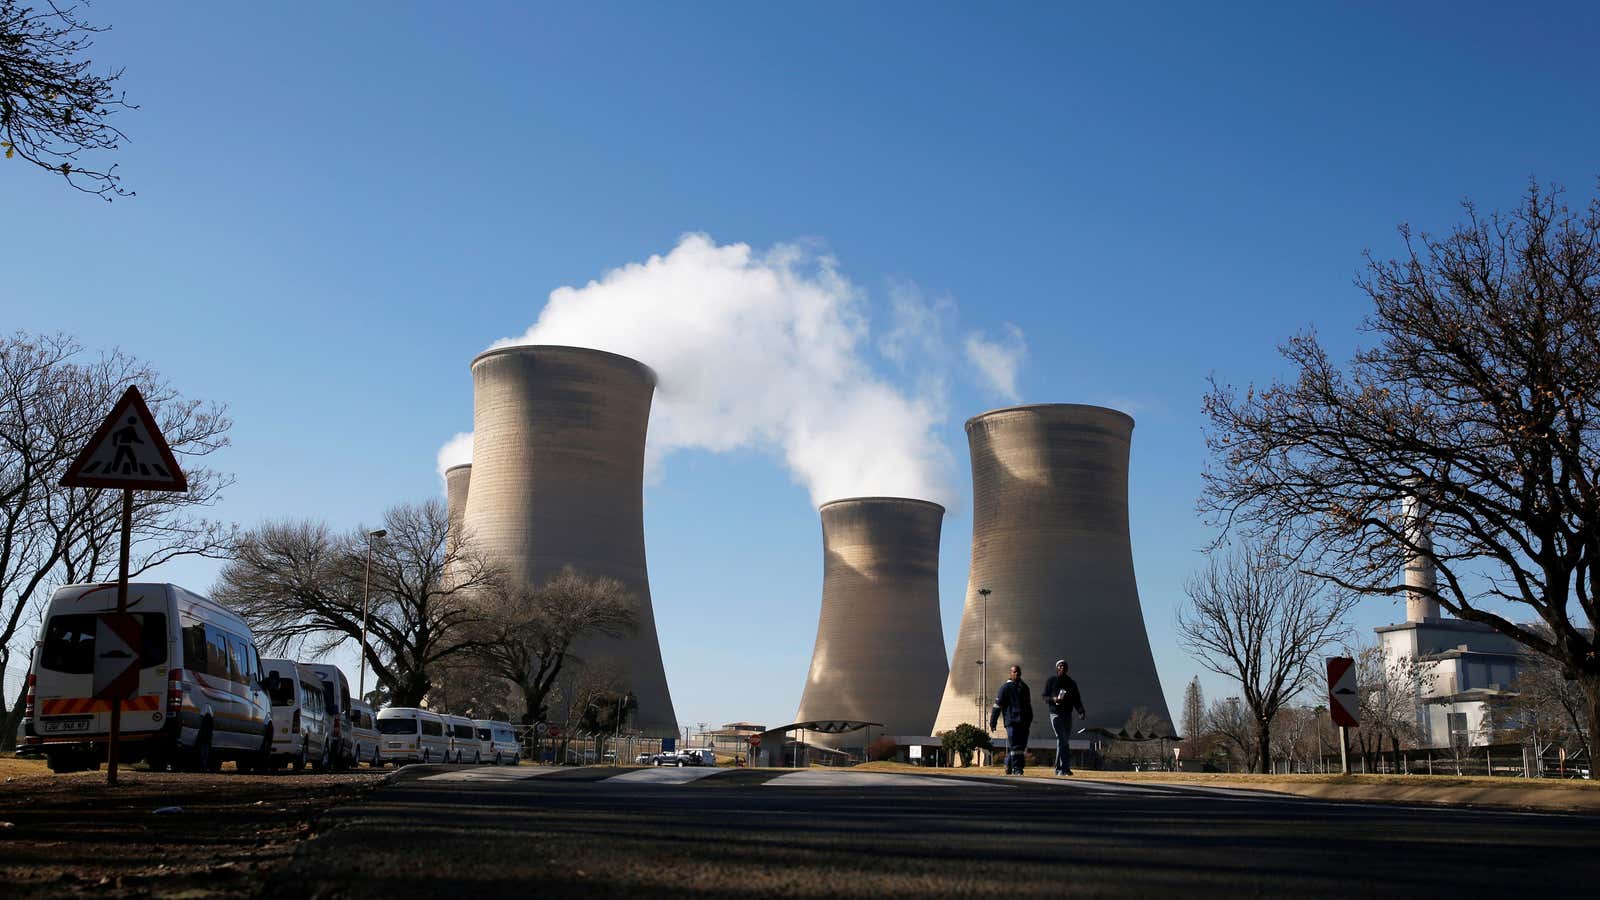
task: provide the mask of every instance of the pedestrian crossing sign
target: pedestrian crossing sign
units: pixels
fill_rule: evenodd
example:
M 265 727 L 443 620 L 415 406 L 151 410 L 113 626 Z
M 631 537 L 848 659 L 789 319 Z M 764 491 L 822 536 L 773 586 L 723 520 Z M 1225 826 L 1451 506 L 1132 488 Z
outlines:
M 119 488 L 153 491 L 187 491 L 187 480 L 136 386 L 129 386 L 111 412 L 68 469 L 59 484 L 69 487 Z

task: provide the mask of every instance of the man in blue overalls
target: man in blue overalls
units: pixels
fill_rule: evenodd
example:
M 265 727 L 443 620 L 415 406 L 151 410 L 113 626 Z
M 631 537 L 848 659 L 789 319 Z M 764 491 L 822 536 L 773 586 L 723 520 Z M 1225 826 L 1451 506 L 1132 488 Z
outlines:
M 994 731 L 1000 719 L 1004 718 L 1007 734 L 1006 774 L 1022 775 L 1029 735 L 1033 718 L 1032 706 L 1027 685 L 1022 681 L 1020 666 L 1013 665 L 1010 669 L 1008 680 L 1001 685 L 991 712 L 989 730 Z

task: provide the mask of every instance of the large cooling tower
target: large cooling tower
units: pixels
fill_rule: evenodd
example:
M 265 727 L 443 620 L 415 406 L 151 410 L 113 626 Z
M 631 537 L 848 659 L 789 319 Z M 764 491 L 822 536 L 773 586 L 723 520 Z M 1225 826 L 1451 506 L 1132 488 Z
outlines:
M 447 507 L 447 517 L 449 532 L 452 538 L 459 536 L 469 494 L 472 464 L 460 464 L 451 467 L 445 471 Z
M 638 699 L 636 726 L 649 736 L 676 736 L 677 726 L 659 649 L 647 573 L 642 518 L 642 479 L 647 424 L 655 382 L 654 372 L 635 360 L 602 351 L 561 346 L 517 346 L 487 350 L 473 361 L 475 430 L 471 484 L 464 515 L 464 528 L 487 554 L 506 567 L 514 585 L 536 588 L 567 565 L 584 574 L 620 579 L 636 597 L 637 631 L 626 638 L 591 638 L 574 649 L 584 662 L 613 669 Z
M 824 552 L 824 575 L 819 623 L 813 660 L 795 721 L 852 720 L 883 723 L 872 735 L 926 735 L 939 705 L 939 684 L 948 674 L 940 617 L 938 581 L 939 543 L 944 507 L 922 500 L 874 497 L 837 500 L 820 507 Z M 807 735 L 831 746 L 863 746 L 867 737 L 864 731 L 835 736 Z
M 1031 741 L 1054 740 L 1040 694 L 1057 658 L 1066 658 L 1083 694 L 1088 717 L 1074 726 L 1120 729 L 1137 707 L 1146 707 L 1165 723 L 1171 722 L 1153 661 L 1135 583 L 1128 521 L 1128 466 L 1133 420 L 1122 412 L 1093 406 L 1056 404 L 1003 408 L 980 415 L 966 422 L 972 461 L 974 516 L 970 576 L 959 634 L 934 733 L 968 722 L 986 724 L 993 697 L 1011 665 L 1019 664 L 1034 696 L 1035 717 Z M 986 678 L 976 663 L 987 656 Z M 986 604 L 979 590 L 990 590 Z

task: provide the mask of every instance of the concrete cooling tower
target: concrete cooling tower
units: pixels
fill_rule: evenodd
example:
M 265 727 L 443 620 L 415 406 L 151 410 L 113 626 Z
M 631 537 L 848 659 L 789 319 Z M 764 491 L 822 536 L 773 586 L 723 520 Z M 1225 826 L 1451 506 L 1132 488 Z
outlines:
M 451 467 L 445 471 L 447 507 L 447 517 L 449 533 L 453 538 L 459 536 L 469 494 L 472 464 L 460 464 Z
M 819 623 L 813 659 L 795 721 L 847 719 L 883 723 L 872 735 L 926 735 L 939 705 L 939 686 L 948 674 L 940 616 L 938 581 L 939 544 L 944 507 L 922 500 L 874 497 L 838 500 L 820 506 L 824 552 L 824 575 Z M 833 746 L 865 746 L 866 731 L 837 735 L 809 734 L 807 739 Z
M 473 360 L 475 434 L 470 489 L 465 507 L 464 527 L 486 554 L 507 568 L 513 584 L 534 590 L 567 565 L 584 574 L 620 579 L 636 597 L 637 630 L 626 638 L 591 638 L 574 649 L 585 662 L 611 668 L 639 701 L 634 725 L 648 736 L 676 736 L 677 725 L 659 648 L 647 573 L 642 518 L 642 484 L 646 431 L 656 376 L 649 368 L 633 359 L 597 350 L 556 346 L 516 346 L 488 350 Z
M 1133 419 L 1118 411 L 1093 406 L 1057 404 L 1013 407 L 984 413 L 966 422 L 972 461 L 974 517 L 970 575 L 959 634 L 934 732 L 942 732 L 967 721 L 985 727 L 993 697 L 1011 665 L 1019 664 L 1034 696 L 1035 716 L 1030 742 L 1054 743 L 1040 695 L 1056 659 L 1065 658 L 1083 693 L 1088 719 L 1073 726 L 1120 729 L 1137 707 L 1145 707 L 1167 724 L 1171 721 L 1153 661 L 1135 583 L 1128 521 L 1128 468 Z M 986 603 L 979 590 L 990 590 Z

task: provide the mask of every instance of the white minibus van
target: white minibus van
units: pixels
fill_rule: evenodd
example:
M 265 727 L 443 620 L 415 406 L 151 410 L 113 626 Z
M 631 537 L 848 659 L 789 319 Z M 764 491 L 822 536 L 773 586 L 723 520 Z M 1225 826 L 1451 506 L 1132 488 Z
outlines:
M 274 768 L 289 763 L 298 772 L 309 764 L 315 771 L 326 771 L 332 763 L 331 710 L 326 686 L 308 666 L 290 659 L 262 659 L 266 685 L 272 700 L 272 715 L 274 726 L 272 761 Z
M 510 723 L 488 720 L 478 720 L 474 723 L 478 731 L 479 741 L 487 745 L 485 753 L 495 765 L 507 764 L 516 765 L 520 758 L 521 746 Z
M 351 736 L 355 765 L 364 762 L 375 768 L 382 765 L 380 738 L 376 728 L 376 719 L 371 707 L 362 701 L 353 699 L 350 708 Z
M 471 762 L 475 765 L 482 762 L 482 754 L 477 738 L 476 728 L 472 720 L 465 717 L 453 715 L 442 716 L 451 740 L 451 753 L 454 762 L 459 763 Z
M 381 709 L 376 718 L 378 731 L 382 738 L 382 755 L 384 759 L 396 762 L 412 761 L 425 763 L 445 761 L 450 747 L 444 721 L 439 715 L 430 711 L 416 708 L 397 707 Z
M 229 609 L 170 583 L 129 583 L 127 608 L 137 626 L 137 683 L 132 696 L 122 702 L 119 761 L 145 760 L 155 769 L 170 766 L 214 772 L 225 758 L 236 760 L 243 770 L 266 769 L 272 745 L 271 700 L 264 689 L 256 646 L 249 626 Z M 57 772 L 96 768 L 105 757 L 111 702 L 94 697 L 96 659 L 126 657 L 115 620 L 104 618 L 117 607 L 117 584 L 82 584 L 58 588 L 47 605 L 34 667 L 27 678 L 22 753 L 44 756 Z
M 355 745 L 351 737 L 351 725 L 350 715 L 352 699 L 348 681 L 342 670 L 332 664 L 308 663 L 308 667 L 323 681 L 331 685 L 335 707 L 332 723 L 333 765 L 339 769 L 354 765 L 356 761 Z

